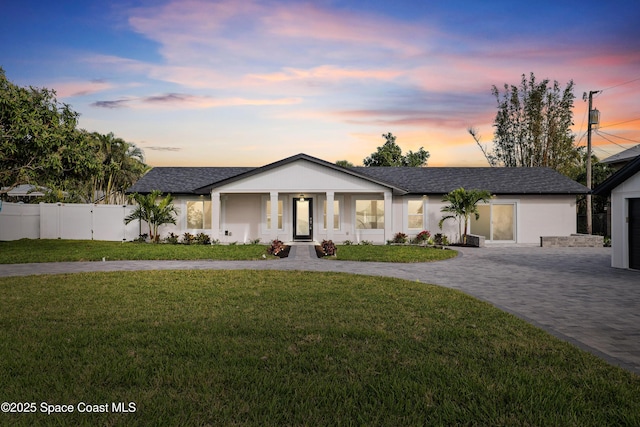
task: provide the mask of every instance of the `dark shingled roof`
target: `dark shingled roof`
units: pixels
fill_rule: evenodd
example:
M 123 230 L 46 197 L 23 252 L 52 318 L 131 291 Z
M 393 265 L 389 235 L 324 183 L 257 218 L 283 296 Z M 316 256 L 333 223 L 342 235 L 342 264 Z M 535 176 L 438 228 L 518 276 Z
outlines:
M 163 193 L 180 194 L 191 194 L 198 188 L 233 177 L 253 169 L 252 167 L 154 167 L 135 183 L 126 193 L 149 193 L 155 189 L 159 190 Z
M 429 167 L 424 168 L 404 167 L 367 167 L 341 168 L 325 161 L 304 154 L 300 154 L 259 168 L 245 167 L 156 167 L 143 176 L 128 192 L 148 193 L 155 189 L 171 194 L 202 194 L 204 190 L 208 191 L 223 182 L 231 182 L 240 175 L 248 176 L 277 167 L 287 163 L 302 159 L 343 171 L 348 174 L 358 176 L 394 188 L 394 192 L 404 192 L 412 194 L 444 194 L 458 188 L 487 190 L 494 194 L 587 194 L 589 189 L 551 169 L 545 168 Z
M 612 190 L 640 171 L 640 156 L 637 156 L 636 158 L 628 163 L 621 169 L 609 177 L 597 187 L 593 190 L 595 195 L 609 196 Z
M 493 194 L 586 194 L 588 191 L 586 187 L 549 168 L 506 168 L 476 167 L 428 167 L 424 168 L 404 167 L 357 167 L 360 173 L 388 182 L 405 189 L 410 193 L 419 194 L 444 194 L 461 187 L 468 189 L 488 190 Z

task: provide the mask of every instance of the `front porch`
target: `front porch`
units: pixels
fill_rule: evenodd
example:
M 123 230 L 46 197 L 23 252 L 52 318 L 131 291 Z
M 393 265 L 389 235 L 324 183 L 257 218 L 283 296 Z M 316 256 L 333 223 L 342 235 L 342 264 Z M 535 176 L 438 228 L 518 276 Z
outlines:
M 205 206 L 204 200 L 186 203 L 187 212 L 196 215 L 210 214 L 210 226 L 203 231 L 211 234 L 212 239 L 225 243 L 240 241 L 247 242 L 258 238 L 262 241 L 280 240 L 294 242 L 307 242 L 327 240 L 341 241 L 350 240 L 357 243 L 363 240 L 382 243 L 392 238 L 393 222 L 393 201 L 391 192 L 350 193 L 329 191 L 317 192 L 302 191 L 284 192 L 272 191 L 264 193 L 211 192 L 210 207 Z M 194 211 L 193 204 L 202 203 L 202 207 Z M 199 222 L 187 219 L 187 227 Z

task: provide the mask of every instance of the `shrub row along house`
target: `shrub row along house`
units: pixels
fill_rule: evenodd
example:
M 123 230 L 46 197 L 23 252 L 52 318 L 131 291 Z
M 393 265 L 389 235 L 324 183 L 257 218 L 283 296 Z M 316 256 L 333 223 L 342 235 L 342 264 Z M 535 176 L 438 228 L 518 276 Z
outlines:
M 394 233 L 401 232 L 413 237 L 423 230 L 439 233 L 438 223 L 442 217 L 443 195 L 457 188 L 488 190 L 493 196 L 490 202 L 479 206 L 480 220 L 472 218 L 469 233 L 485 236 L 487 242 L 539 243 L 542 235 L 569 235 L 576 232 L 576 196 L 586 194 L 588 189 L 549 168 L 406 167 L 363 167 L 345 168 L 305 154 L 299 154 L 261 167 L 155 167 L 129 189 L 130 193 L 146 194 L 156 189 L 173 195 L 179 212 L 176 226 L 165 227 L 162 232 L 193 233 L 205 232 L 221 242 L 246 242 L 259 238 L 263 241 L 278 239 L 286 241 L 323 240 L 383 243 L 393 238 Z M 452 241 L 458 241 L 458 225 L 452 221 L 445 224 L 442 232 Z

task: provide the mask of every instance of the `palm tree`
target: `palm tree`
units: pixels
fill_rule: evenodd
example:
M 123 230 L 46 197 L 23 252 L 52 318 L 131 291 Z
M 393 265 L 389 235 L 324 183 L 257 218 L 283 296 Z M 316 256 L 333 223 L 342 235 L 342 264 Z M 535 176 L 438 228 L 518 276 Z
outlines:
M 121 203 L 125 201 L 125 191 L 132 185 L 148 170 L 142 151 L 133 144 L 127 142 L 111 133 L 104 135 L 97 133 L 93 133 L 89 135 L 93 139 L 97 157 L 100 159 L 100 170 L 98 174 L 94 175 L 92 200 L 98 194 L 102 194 L 102 202 L 106 204 Z
M 177 209 L 173 204 L 173 197 L 169 194 L 163 198 L 156 204 L 157 199 L 163 194 L 159 190 L 155 190 L 146 195 L 135 193 L 132 197 L 137 202 L 137 206 L 133 212 L 124 219 L 125 224 L 128 224 L 134 220 L 138 220 L 147 222 L 149 229 L 149 236 L 152 242 L 156 243 L 159 242 L 159 234 L 158 232 L 159 226 L 167 224 L 176 224 L 176 219 L 173 214 L 177 214 Z
M 440 230 L 445 220 L 450 219 L 457 219 L 459 226 L 459 235 L 461 238 L 461 243 L 466 244 L 467 236 L 466 229 L 467 231 L 470 215 L 475 214 L 476 221 L 480 217 L 476 203 L 481 202 L 488 203 L 492 196 L 489 191 L 483 190 L 466 190 L 461 187 L 445 195 L 442 201 L 450 204 L 441 208 L 441 212 L 451 213 L 443 217 L 439 222 Z M 463 219 L 464 221 L 464 234 L 462 231 Z

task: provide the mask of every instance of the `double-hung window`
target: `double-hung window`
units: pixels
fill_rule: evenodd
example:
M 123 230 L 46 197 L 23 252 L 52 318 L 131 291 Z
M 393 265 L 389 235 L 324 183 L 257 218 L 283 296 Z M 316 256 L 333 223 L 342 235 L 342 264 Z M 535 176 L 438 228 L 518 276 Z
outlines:
M 424 228 L 424 204 L 423 200 L 408 200 L 407 204 L 408 212 L 408 229 L 421 230 Z

